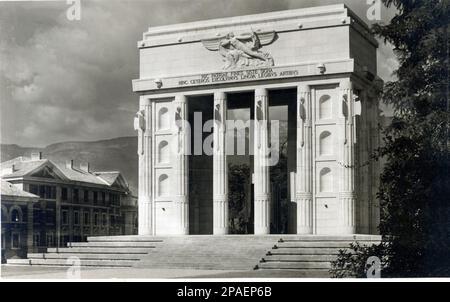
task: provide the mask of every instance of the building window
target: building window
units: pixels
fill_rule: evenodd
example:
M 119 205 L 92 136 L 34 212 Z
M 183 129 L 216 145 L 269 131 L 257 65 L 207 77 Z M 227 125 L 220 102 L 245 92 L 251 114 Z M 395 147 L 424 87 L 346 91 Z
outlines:
M 80 223 L 80 216 L 78 211 L 74 211 L 74 225 L 79 225 Z
M 38 233 L 34 233 L 33 238 L 33 244 L 36 248 L 37 247 L 41 245 L 40 242 L 40 234 Z
M 7 207 L 2 206 L 1 209 L 1 222 L 5 223 L 8 222 L 8 214 L 6 208 Z
M 96 225 L 96 227 L 99 223 L 99 215 L 100 214 L 96 213 L 94 215 L 94 225 Z
M 102 219 L 103 226 L 107 226 L 107 215 L 104 213 L 103 212 Z
M 84 190 L 84 198 L 83 198 L 86 203 L 89 201 L 89 191 L 88 190 Z
M 62 213 L 62 224 L 64 225 L 68 225 L 69 221 L 68 212 L 67 210 L 63 210 Z
M 39 195 L 39 187 L 38 185 L 30 184 L 29 187 L 29 192 L 36 195 Z
M 38 194 L 41 198 L 48 199 L 56 199 L 56 187 L 54 186 L 50 186 L 43 185 L 39 186 L 39 194 Z
M 46 220 L 47 224 L 54 224 L 56 220 L 56 218 L 54 213 L 52 210 L 51 212 L 47 210 L 45 214 L 46 214 Z
M 105 192 L 101 192 L 101 198 L 103 203 L 106 204 L 106 193 Z
M 73 189 L 73 201 L 75 202 L 79 202 L 79 190 L 77 189 Z
M 93 193 L 93 197 L 94 203 L 97 203 L 98 199 L 98 192 L 94 191 Z
M 11 212 L 11 222 L 16 223 L 17 223 L 21 222 L 22 218 L 21 216 L 22 216 L 19 210 L 20 209 L 12 209 Z
M 64 187 L 63 186 L 61 193 L 61 197 L 63 201 L 66 201 L 68 197 L 68 189 Z
M 116 222 L 115 217 L 116 216 L 112 215 L 110 217 L 110 226 L 114 226 Z
M 6 243 L 5 234 L 3 231 L 1 234 L 2 241 L 1 239 L 1 249 L 5 249 L 6 247 Z
M 49 233 L 48 235 L 47 233 L 47 247 L 52 247 L 54 244 L 54 238 L 53 234 Z
M 20 247 L 20 234 L 18 233 L 12 233 L 11 238 L 11 248 L 14 249 L 19 249 Z
M 90 212 L 84 212 L 83 215 L 83 223 L 84 225 L 88 225 L 90 224 L 89 213 Z

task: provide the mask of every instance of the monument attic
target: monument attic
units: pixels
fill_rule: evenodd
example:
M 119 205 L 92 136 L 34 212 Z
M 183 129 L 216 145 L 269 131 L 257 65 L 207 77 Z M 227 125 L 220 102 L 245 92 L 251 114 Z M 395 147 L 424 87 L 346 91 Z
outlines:
M 370 153 L 379 145 L 378 117 L 379 113 L 377 96 L 381 81 L 377 76 L 376 50 L 378 45 L 366 25 L 344 5 L 333 5 L 156 27 L 150 28 L 138 43 L 140 62 L 139 79 L 133 80 L 133 89 L 140 97 L 139 110 L 136 115 L 134 124 L 138 134 L 139 172 L 139 235 L 229 234 L 229 198 L 227 137 L 234 134 L 225 122 L 233 109 L 247 109 L 255 125 L 251 129 L 251 155 L 246 155 L 251 161 L 251 210 L 255 235 L 269 234 L 275 216 L 269 158 L 275 150 L 272 143 L 270 108 L 274 106 L 288 106 L 287 158 L 289 203 L 288 232 L 294 234 L 376 234 L 379 221 L 379 208 L 376 193 L 379 171 L 378 163 L 369 160 Z M 192 125 L 198 112 L 202 113 L 204 119 L 212 120 L 212 154 L 192 154 L 190 146 L 195 143 Z

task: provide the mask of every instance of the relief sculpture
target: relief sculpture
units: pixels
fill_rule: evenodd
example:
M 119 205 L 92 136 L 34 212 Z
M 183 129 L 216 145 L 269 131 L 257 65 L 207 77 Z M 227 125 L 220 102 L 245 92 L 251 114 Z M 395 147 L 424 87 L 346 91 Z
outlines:
M 264 32 L 256 32 L 252 31 L 249 33 L 245 33 L 236 35 L 232 32 L 212 39 L 203 40 L 202 43 L 208 50 L 217 51 L 223 56 L 225 64 L 222 68 L 226 70 L 252 66 L 259 67 L 269 67 L 274 65 L 274 61 L 272 57 L 269 53 L 260 50 L 262 46 L 272 43 L 276 39 L 276 34 L 274 31 Z

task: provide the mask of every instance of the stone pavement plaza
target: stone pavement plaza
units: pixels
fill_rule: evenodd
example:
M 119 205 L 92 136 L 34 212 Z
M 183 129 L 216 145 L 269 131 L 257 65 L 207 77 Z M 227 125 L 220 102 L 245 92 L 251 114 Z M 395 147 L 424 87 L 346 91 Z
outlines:
M 252 270 L 244 271 L 222 270 L 205 270 L 183 269 L 152 269 L 130 268 L 90 268 L 82 267 L 80 273 L 81 279 L 148 279 L 201 278 L 221 278 L 225 279 L 242 278 L 305 278 L 306 276 L 304 272 L 292 270 Z M 1 265 L 1 279 L 18 279 L 22 280 L 26 279 L 35 280 L 57 279 L 64 280 L 74 280 L 67 277 L 68 267 L 28 266 Z M 328 274 L 323 272 L 317 272 L 316 274 L 309 272 L 308 278 L 329 278 Z

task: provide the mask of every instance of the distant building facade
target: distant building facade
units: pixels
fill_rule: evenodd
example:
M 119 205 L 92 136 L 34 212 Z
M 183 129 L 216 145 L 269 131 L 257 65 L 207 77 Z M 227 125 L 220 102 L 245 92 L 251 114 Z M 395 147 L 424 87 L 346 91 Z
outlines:
M 137 234 L 137 199 L 133 197 L 126 181 L 119 171 L 94 172 L 89 169 L 89 164 L 81 164 L 76 168 L 72 159 L 64 164 L 59 164 L 47 159 L 43 159 L 40 153 L 35 153 L 29 158 L 19 157 L 3 163 L 1 173 L 2 181 L 6 181 L 28 198 L 19 205 L 16 199 L 4 196 L 2 187 L 2 251 L 12 245 L 3 244 L 3 237 L 9 242 L 16 222 L 11 221 L 11 207 L 17 208 L 22 207 L 19 219 L 27 230 L 19 239 L 18 245 L 27 247 L 27 252 L 39 252 L 48 247 L 64 246 L 68 242 L 84 241 L 88 236 L 111 235 L 128 235 Z M 14 253 L 5 250 L 5 255 L 10 256 Z M 22 252 L 14 254 L 20 257 L 24 256 Z
M 33 242 L 33 235 L 32 228 L 34 224 L 33 219 L 34 218 L 33 211 L 34 205 L 39 201 L 39 196 L 27 192 L 20 189 L 12 184 L 5 181 L 1 180 L 1 244 L 2 264 L 7 258 L 18 257 L 22 258 L 26 256 L 27 248 L 28 245 L 32 246 Z

